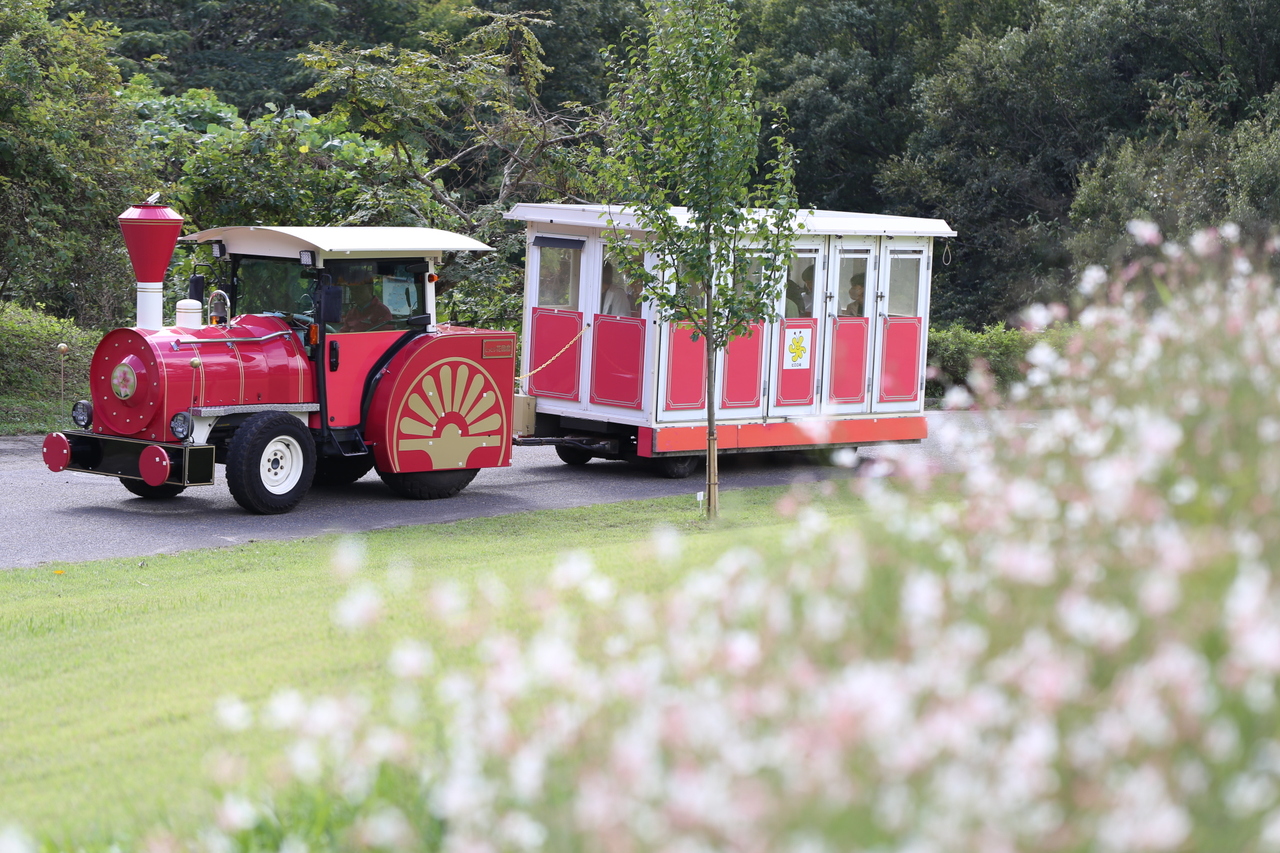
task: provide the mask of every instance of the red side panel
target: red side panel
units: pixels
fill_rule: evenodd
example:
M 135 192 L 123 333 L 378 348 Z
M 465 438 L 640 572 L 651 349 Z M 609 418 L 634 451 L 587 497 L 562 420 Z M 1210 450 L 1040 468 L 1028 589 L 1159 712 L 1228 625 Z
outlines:
M 830 384 L 828 398 L 832 403 L 853 404 L 865 402 L 867 387 L 867 361 L 869 326 L 868 317 L 839 317 L 834 320 L 832 335 L 832 355 Z
M 884 320 L 882 375 L 879 402 L 911 402 L 919 399 L 921 374 L 920 365 L 920 349 L 923 321 L 917 317 L 891 317 Z
M 374 444 L 375 461 L 379 471 L 404 472 L 509 466 L 511 453 L 515 339 L 513 333 L 475 330 L 419 338 L 390 360 L 387 373 L 377 387 L 369 413 L 366 441 Z
M 642 319 L 604 315 L 594 315 L 591 385 L 591 403 L 641 409 L 644 380 L 646 321 Z
M 533 396 L 551 397 L 576 401 L 580 399 L 579 381 L 582 352 L 581 338 L 574 340 L 582 330 L 583 314 L 579 312 L 535 307 L 532 311 L 530 331 L 530 370 L 537 370 L 528 380 L 528 391 Z
M 725 354 L 725 364 L 720 406 L 724 408 L 752 408 L 760 406 L 765 335 L 763 322 L 750 325 L 750 336 L 745 335 L 737 337 L 730 341 Z
M 384 331 L 332 334 L 327 335 L 324 354 L 317 366 L 317 370 L 323 371 L 327 385 L 327 399 L 330 427 L 353 427 L 360 423 L 363 390 L 366 379 L 374 364 L 405 332 L 389 330 Z M 338 370 L 331 372 L 328 352 L 335 343 L 338 348 Z
M 706 340 L 700 337 L 696 342 L 692 340 L 693 328 L 672 323 L 668 327 L 669 355 L 667 366 L 664 396 L 664 407 L 666 411 L 703 409 L 706 405 Z
M 815 396 L 814 387 L 819 359 L 816 352 L 817 320 L 810 318 L 794 318 L 782 320 L 779 347 L 779 357 L 774 404 L 779 406 L 796 405 L 812 405 Z

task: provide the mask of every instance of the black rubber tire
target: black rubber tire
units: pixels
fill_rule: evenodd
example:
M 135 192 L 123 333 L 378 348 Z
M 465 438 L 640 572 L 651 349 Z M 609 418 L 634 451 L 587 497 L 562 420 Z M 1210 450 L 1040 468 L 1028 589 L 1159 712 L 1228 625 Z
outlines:
M 373 453 L 367 453 L 359 456 L 321 456 L 317 458 L 316 471 L 312 485 L 321 486 L 346 486 L 357 481 L 370 471 L 374 463 Z
M 683 456 L 657 457 L 651 460 L 652 469 L 662 477 L 670 479 L 684 479 L 691 475 L 697 468 L 701 460 L 701 456 L 689 455 Z
M 440 499 L 454 496 L 469 484 L 477 474 L 479 469 L 456 469 L 450 470 L 424 472 L 392 473 L 379 471 L 379 475 L 385 484 L 398 496 L 417 500 L 428 499 Z
M 557 455 L 561 461 L 570 466 L 580 466 L 585 465 L 591 461 L 594 457 L 590 452 L 578 447 L 563 445 L 556 445 L 555 448 Z
M 141 480 L 121 479 L 121 483 L 127 491 L 141 498 L 151 500 L 161 500 L 173 498 L 185 491 L 186 487 L 182 485 L 165 483 L 158 486 L 152 486 Z
M 311 486 L 316 472 L 316 446 L 309 429 L 295 416 L 287 413 L 267 411 L 254 414 L 235 431 L 228 444 L 226 462 L 226 476 L 231 495 L 241 507 L 256 514 L 277 514 L 290 511 L 301 501 Z

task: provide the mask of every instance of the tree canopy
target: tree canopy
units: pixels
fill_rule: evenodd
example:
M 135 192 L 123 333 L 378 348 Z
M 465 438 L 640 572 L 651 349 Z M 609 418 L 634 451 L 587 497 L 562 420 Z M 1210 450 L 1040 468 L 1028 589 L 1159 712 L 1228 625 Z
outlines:
M 604 58 L 630 27 L 649 37 L 641 0 L 250 0 L 34 0 L 0 9 L 0 161 L 5 215 L 0 297 L 42 301 L 60 312 L 82 316 L 111 311 L 110 281 L 123 262 L 98 248 L 116 209 L 158 186 L 189 207 L 192 219 L 311 217 L 311 221 L 433 221 L 473 232 L 505 249 L 478 274 L 488 288 L 510 284 L 521 247 L 499 214 L 515 200 L 594 200 L 583 165 L 603 140 L 589 120 L 602 111 L 615 74 Z M 936 271 L 934 319 L 977 327 L 1013 316 L 1030 300 L 1063 299 L 1079 269 L 1111 259 L 1130 219 L 1151 219 L 1176 241 L 1232 217 L 1256 240 L 1271 234 L 1280 143 L 1275 91 L 1280 81 L 1280 6 L 1249 0 L 921 0 L 734 0 L 734 45 L 750 62 L 754 110 L 787 115 L 785 137 L 796 153 L 795 192 L 800 206 L 945 217 L 958 232 L 951 265 Z

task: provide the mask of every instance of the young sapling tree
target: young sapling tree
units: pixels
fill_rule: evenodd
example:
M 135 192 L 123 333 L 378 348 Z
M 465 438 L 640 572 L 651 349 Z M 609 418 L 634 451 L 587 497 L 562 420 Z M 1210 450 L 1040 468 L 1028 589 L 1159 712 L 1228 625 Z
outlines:
M 603 200 L 629 212 L 657 262 L 647 268 L 620 226 L 606 233 L 611 253 L 627 276 L 644 285 L 643 296 L 655 305 L 658 319 L 687 326 L 695 339 L 704 339 L 707 427 L 707 515 L 718 515 L 718 482 L 715 379 L 717 358 L 734 337 L 751 333 L 752 324 L 775 317 L 796 230 L 793 151 L 778 128 L 770 136 L 771 155 L 761 167 L 760 143 L 763 120 L 753 92 L 753 72 L 748 60 L 735 49 L 738 22 L 730 4 L 720 0 L 650 0 L 645 3 L 648 36 L 630 33 L 624 44 L 624 55 L 613 62 L 616 78 L 598 128 L 605 143 L 592 168 Z

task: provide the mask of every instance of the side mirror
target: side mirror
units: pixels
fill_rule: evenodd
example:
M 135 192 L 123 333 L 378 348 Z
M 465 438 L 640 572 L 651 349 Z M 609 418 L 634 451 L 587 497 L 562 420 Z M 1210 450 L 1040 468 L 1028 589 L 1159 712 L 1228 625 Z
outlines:
M 203 303 L 206 283 L 205 277 L 201 274 L 196 273 L 191 275 L 188 285 L 187 298 Z
M 343 287 L 334 285 L 322 285 L 319 289 L 320 300 L 318 321 L 327 324 L 335 324 L 341 322 L 342 313 Z

